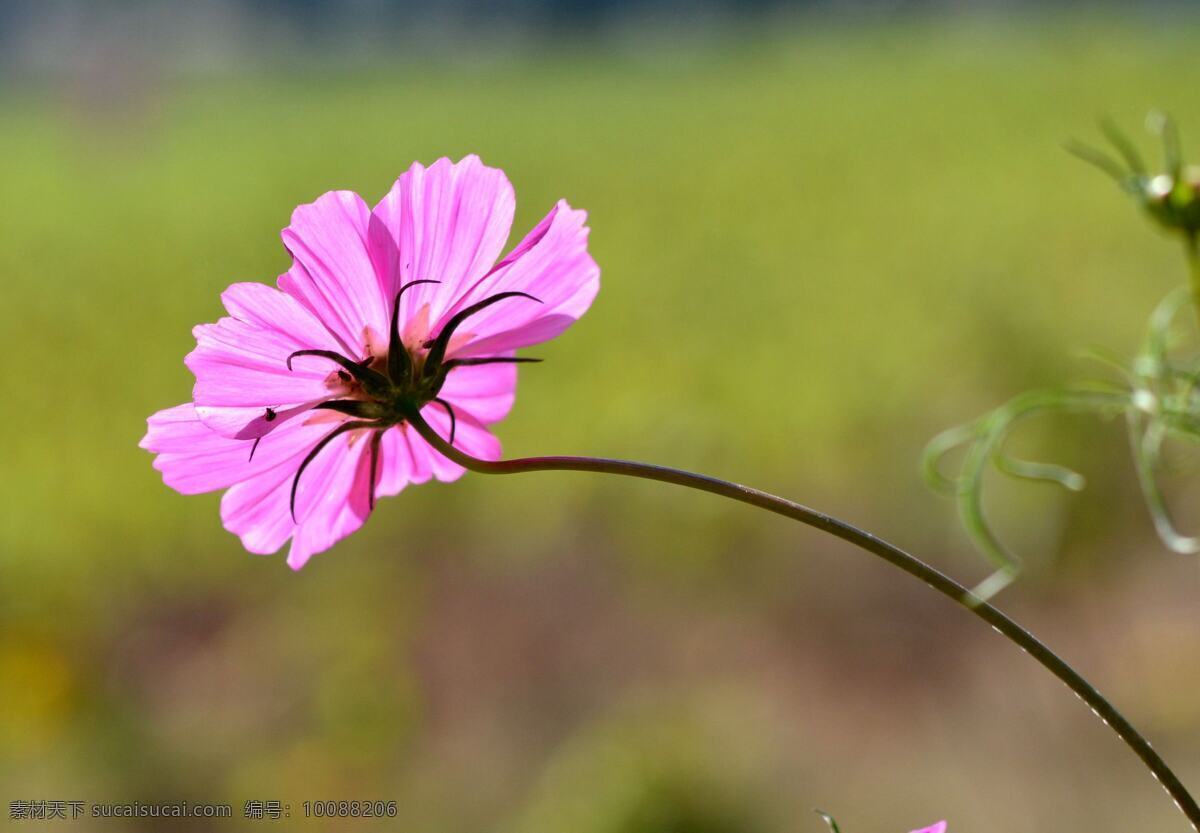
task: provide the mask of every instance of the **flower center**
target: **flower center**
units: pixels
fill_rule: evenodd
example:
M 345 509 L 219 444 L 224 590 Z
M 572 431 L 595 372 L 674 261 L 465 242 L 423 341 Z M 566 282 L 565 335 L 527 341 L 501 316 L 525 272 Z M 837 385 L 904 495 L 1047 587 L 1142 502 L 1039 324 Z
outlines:
M 368 355 L 365 359 L 351 363 L 357 367 L 337 371 L 345 385 L 345 390 L 340 397 L 316 405 L 317 409 L 332 410 L 360 419 L 370 420 L 381 428 L 399 424 L 430 402 L 436 401 L 450 369 L 444 360 L 439 367 L 427 361 L 427 353 L 420 349 L 412 350 L 401 344 L 389 346 L 388 352 L 380 356 Z M 395 348 L 405 353 L 395 362 L 391 357 Z
M 296 492 L 301 474 L 326 445 L 342 433 L 361 429 L 372 431 L 370 450 L 370 507 L 374 502 L 374 487 L 380 439 L 384 430 L 403 423 L 432 401 L 445 409 L 450 419 L 450 445 L 454 443 L 457 419 L 453 406 L 438 395 L 449 373 L 457 367 L 498 363 L 536 362 L 540 360 L 505 356 L 446 359 L 446 352 L 456 329 L 469 317 L 497 302 L 510 298 L 521 297 L 542 303 L 534 296 L 518 291 L 500 292 L 462 309 L 449 319 L 438 334 L 421 345 L 422 350 L 410 351 L 401 338 L 399 316 L 400 301 L 406 291 L 415 285 L 439 283 L 433 280 L 416 280 L 401 286 L 393 301 L 387 355 L 380 357 L 372 356 L 356 361 L 334 351 L 315 349 L 295 351 L 286 359 L 289 371 L 296 356 L 319 356 L 334 362 L 342 368 L 337 372 L 351 389 L 346 396 L 321 402 L 314 409 L 335 411 L 352 418 L 340 424 L 314 446 L 296 471 L 291 490 L 291 510 L 294 521 Z

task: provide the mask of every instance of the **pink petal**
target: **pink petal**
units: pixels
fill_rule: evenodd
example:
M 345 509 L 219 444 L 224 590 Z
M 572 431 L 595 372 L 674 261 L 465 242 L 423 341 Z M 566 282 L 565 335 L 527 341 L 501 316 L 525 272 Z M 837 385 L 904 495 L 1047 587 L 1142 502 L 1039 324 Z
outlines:
M 435 454 L 410 426 L 404 425 L 401 430 L 404 442 L 404 446 L 408 453 L 410 461 L 409 466 L 410 483 L 417 485 L 425 483 L 433 478 L 432 460 Z
M 945 833 L 947 826 L 947 821 L 940 821 L 933 825 L 919 830 L 911 831 L 911 833 Z
M 541 304 L 518 298 L 501 301 L 470 318 L 461 328 L 475 335 L 466 346 L 452 352 L 456 356 L 474 356 L 491 355 L 542 342 L 559 335 L 589 308 L 599 288 L 599 268 L 587 250 L 586 212 L 572 209 L 565 201 L 561 201 L 493 272 L 465 294 L 443 319 L 474 302 L 504 291 L 523 291 L 539 299 Z M 433 329 L 437 331 L 444 322 L 440 320 Z
M 231 285 L 221 295 L 222 302 L 229 315 L 239 320 L 265 329 L 281 331 L 291 337 L 297 344 L 319 349 L 335 349 L 337 345 L 329 330 L 314 316 L 289 295 L 265 284 L 256 282 L 243 282 Z
M 422 447 L 418 450 L 414 447 L 414 453 L 424 453 L 428 459 L 428 463 L 434 479 L 447 483 L 455 482 L 465 474 L 466 470 L 462 467 L 446 458 L 419 439 L 418 441 Z M 448 436 L 448 423 L 445 432 Z
M 328 430 L 295 422 L 274 433 L 260 443 L 250 460 L 254 441 L 227 438 L 213 431 L 198 418 L 193 404 L 189 403 L 158 412 L 148 419 L 148 431 L 139 446 L 157 454 L 153 467 L 161 471 L 165 484 L 184 494 L 195 494 L 222 489 L 294 460 L 305 452 Z
M 409 425 L 405 424 L 393 428 L 385 432 L 381 447 L 381 471 L 376 495 L 390 495 L 399 493 L 407 484 L 419 485 L 427 482 L 434 477 L 433 457 L 437 456 Z
M 276 551 L 291 537 L 288 564 L 297 570 L 314 554 L 328 548 L 360 527 L 368 515 L 369 434 L 360 431 L 341 435 L 325 446 L 304 470 L 297 487 L 295 523 L 290 510 L 291 488 L 300 464 L 316 443 L 309 443 L 287 462 L 257 473 L 252 477 L 231 487 L 222 498 L 221 513 L 225 528 L 241 537 L 244 546 L 252 552 L 267 553 Z M 336 427 L 338 422 L 321 419 L 304 427 L 316 430 L 318 440 Z M 262 441 L 262 449 L 275 439 L 274 433 Z
M 373 210 L 378 223 L 371 226 L 372 245 L 379 252 L 390 243 L 398 259 L 381 278 L 385 298 L 392 298 L 401 284 L 418 279 L 438 280 L 441 284 L 416 286 L 405 294 L 400 317 L 406 321 L 428 302 L 433 321 L 492 268 L 500 254 L 510 232 L 515 203 L 513 188 L 501 170 L 484 166 L 478 157 L 471 154 L 456 164 L 443 157 L 427 169 L 416 163 L 398 179 L 391 191 Z
M 248 551 L 265 554 L 275 552 L 291 537 L 293 542 L 287 563 L 297 569 L 313 555 L 358 529 L 369 514 L 368 500 L 369 456 L 364 453 L 370 439 L 364 431 L 340 436 L 326 446 L 305 470 L 297 490 L 296 515 L 299 524 L 293 522 L 289 504 L 292 482 L 301 463 L 317 442 L 337 426 L 338 420 L 296 420 L 262 439 L 252 461 L 248 458 L 253 441 L 229 439 L 216 434 L 200 421 L 190 403 L 156 413 L 148 420 L 149 430 L 140 445 L 157 454 L 154 466 L 163 472 L 165 483 L 187 495 L 229 487 L 220 504 L 224 527 L 239 536 Z
M 288 411 L 331 396 L 325 381 L 330 372 L 330 363 L 324 359 L 298 358 L 289 372 L 286 362 L 288 355 L 300 349 L 335 349 L 338 343 L 316 319 L 288 295 L 262 284 L 244 283 L 231 285 L 221 296 L 231 316 L 194 328 L 198 346 L 184 359 L 197 378 L 193 393 L 199 416 L 211 428 L 229 437 L 252 438 L 274 428 L 291 415 Z M 279 412 L 281 418 L 274 426 L 263 420 L 267 407 Z
M 514 364 L 494 364 L 454 368 L 449 374 L 438 396 L 448 401 L 459 411 L 465 411 L 484 424 L 493 423 L 505 418 L 514 403 L 518 367 Z
M 315 315 L 338 338 L 340 352 L 354 359 L 362 358 L 369 338 L 385 344 L 390 316 L 390 303 L 386 302 L 380 284 L 368 239 L 371 210 L 356 193 L 345 191 L 325 193 L 313 203 L 298 207 L 293 213 L 291 223 L 282 233 L 283 243 L 294 258 L 293 267 L 279 279 L 279 286 Z
M 284 466 L 278 466 L 232 486 L 221 498 L 220 512 L 224 527 L 239 537 L 244 547 L 252 553 L 267 554 L 277 552 L 291 536 L 295 528 L 289 509 L 290 484 L 296 470 Z
M 304 473 L 297 496 L 296 513 L 299 525 L 294 534 L 287 560 L 288 566 L 299 570 L 315 554 L 326 550 L 361 527 L 369 515 L 370 437 L 368 432 L 356 431 L 340 436 L 327 446 Z M 318 471 L 311 470 L 323 463 Z
M 381 441 L 379 463 L 379 474 L 376 491 L 377 497 L 399 494 L 410 482 L 417 482 L 412 479 L 413 462 L 412 455 L 406 435 L 406 427 L 400 426 L 386 430 Z

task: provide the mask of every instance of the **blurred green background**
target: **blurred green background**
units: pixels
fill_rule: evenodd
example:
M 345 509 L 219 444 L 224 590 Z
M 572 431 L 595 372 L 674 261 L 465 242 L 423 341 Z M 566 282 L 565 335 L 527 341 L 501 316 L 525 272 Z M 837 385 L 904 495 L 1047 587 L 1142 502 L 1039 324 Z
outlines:
M 1023 389 L 1092 371 L 1071 350 L 1096 344 L 1131 353 L 1152 305 L 1185 277 L 1181 258 L 1106 181 L 1061 150 L 1068 137 L 1095 138 L 1095 117 L 1109 113 L 1151 148 L 1140 122 L 1152 106 L 1171 110 L 1194 149 L 1200 122 L 1195 46 L 1200 18 L 1068 14 L 769 19 L 692 38 L 568 39 L 486 52 L 372 60 L 358 67 L 295 63 L 197 75 L 138 70 L 10 78 L 0 93 L 0 334 L 8 403 L 0 415 L 0 793 L 4 799 L 231 802 L 232 822 L 174 822 L 169 829 L 497 830 L 507 833 L 763 833 L 824 830 L 812 807 L 833 811 L 846 833 L 904 831 L 948 817 L 953 832 L 1183 830 L 1184 820 L 1134 757 L 1055 680 L 973 618 L 898 572 L 820 534 L 704 495 L 587 475 L 541 474 L 416 487 L 382 503 L 366 528 L 295 575 L 278 557 L 250 557 L 219 524 L 217 495 L 185 498 L 164 487 L 138 443 L 147 414 L 190 398 L 190 327 L 221 315 L 217 294 L 233 280 L 273 280 L 289 263 L 277 236 L 294 206 L 332 188 L 355 188 L 373 203 L 412 161 L 477 152 L 515 182 L 519 236 L 561 196 L 588 210 L 603 289 L 589 314 L 522 373 L 517 408 L 498 431 L 509 453 L 596 453 L 679 465 L 774 490 L 866 526 L 970 582 L 988 573 L 957 526 L 951 505 L 923 489 L 915 462 L 926 439 Z M 1088 474 L 1084 495 L 996 482 L 988 500 L 1003 537 L 1029 560 L 1029 574 L 1000 601 L 1106 690 L 1193 788 L 1200 788 L 1200 573 L 1195 562 L 1163 551 L 1141 509 L 1121 426 L 1068 419 L 1028 424 L 1020 443 Z M 304 800 L 396 799 L 396 822 L 301 823 Z M 240 820 L 245 799 L 289 802 L 290 822 Z M 163 822 L 79 821 L 71 830 L 166 830 Z M 1183 479 L 1174 495 L 1185 520 L 1198 488 Z

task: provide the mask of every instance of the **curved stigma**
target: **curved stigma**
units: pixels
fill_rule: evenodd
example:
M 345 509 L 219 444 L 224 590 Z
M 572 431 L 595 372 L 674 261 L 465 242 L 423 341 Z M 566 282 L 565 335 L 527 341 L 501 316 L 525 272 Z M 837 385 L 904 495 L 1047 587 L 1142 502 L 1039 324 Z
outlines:
M 373 403 L 362 400 L 342 399 L 324 401 L 314 406 L 313 410 L 330 410 L 357 418 L 372 419 L 377 418 L 377 411 Z
M 517 357 L 487 357 L 483 358 L 474 358 L 454 359 L 446 361 L 443 365 L 444 370 L 448 371 L 461 366 L 474 366 L 504 363 L 539 363 L 544 360 L 539 358 Z
M 373 432 L 370 442 L 370 463 L 368 505 L 369 509 L 373 510 L 375 502 L 375 495 L 380 445 L 383 434 L 383 430 L 378 430 Z
M 388 374 L 396 384 L 403 384 L 410 380 L 413 368 L 411 359 L 402 342 L 400 333 L 399 310 L 400 301 L 405 292 L 412 287 L 421 284 L 437 284 L 441 281 L 424 279 L 412 281 L 401 286 L 394 299 L 392 309 L 388 357 Z
M 294 358 L 298 356 L 316 356 L 328 359 L 338 364 L 354 378 L 363 384 L 364 388 L 372 392 L 386 390 L 391 386 L 387 377 L 362 363 L 353 361 L 334 351 L 314 349 L 306 349 L 293 352 L 288 356 L 286 363 L 289 371 L 293 370 L 292 363 Z
M 340 425 L 320 440 L 306 456 L 300 465 L 293 479 L 291 488 L 289 505 L 292 519 L 296 523 L 295 505 L 298 486 L 301 475 L 308 466 L 329 443 L 342 434 L 352 430 L 377 427 L 377 423 L 364 421 L 349 421 Z
M 480 301 L 462 310 L 453 316 L 442 329 L 437 337 L 425 342 L 424 346 L 430 349 L 426 360 L 425 369 L 426 375 L 432 375 L 438 371 L 443 360 L 450 340 L 455 330 L 469 317 L 498 302 L 509 298 L 520 297 L 535 301 L 540 304 L 541 300 L 527 293 L 516 291 L 509 291 L 496 294 Z
M 456 432 L 456 414 L 452 406 L 446 400 L 439 398 L 435 398 L 430 401 L 442 406 L 448 413 L 450 420 L 450 426 L 449 443 L 453 446 Z

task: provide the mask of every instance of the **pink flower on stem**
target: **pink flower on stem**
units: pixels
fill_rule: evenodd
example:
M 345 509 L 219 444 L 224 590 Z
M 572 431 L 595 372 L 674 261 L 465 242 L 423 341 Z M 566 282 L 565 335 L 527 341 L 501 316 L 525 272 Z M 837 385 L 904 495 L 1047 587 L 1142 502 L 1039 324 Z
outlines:
M 274 288 L 260 283 L 234 283 L 221 296 L 229 317 L 195 327 L 197 346 L 184 360 L 196 377 L 192 402 L 154 413 L 140 445 L 154 454 L 165 483 L 185 495 L 227 489 L 221 500 L 222 523 L 253 553 L 273 553 L 291 539 L 287 563 L 295 569 L 359 528 L 372 511 L 376 496 L 398 494 L 408 483 L 457 480 L 465 470 L 432 449 L 405 421 L 415 412 L 458 448 L 477 458 L 499 459 L 500 443 L 487 427 L 506 416 L 514 401 L 517 363 L 516 350 L 558 336 L 587 310 L 599 289 L 599 269 L 587 250 L 586 214 L 562 201 L 506 256 L 498 260 L 509 233 L 516 200 L 505 174 L 470 156 L 455 164 L 444 158 L 427 168 L 415 163 L 373 210 L 353 191 L 330 192 L 296 210 L 281 237 L 294 262 Z

